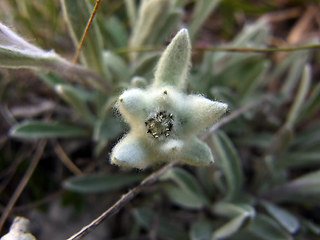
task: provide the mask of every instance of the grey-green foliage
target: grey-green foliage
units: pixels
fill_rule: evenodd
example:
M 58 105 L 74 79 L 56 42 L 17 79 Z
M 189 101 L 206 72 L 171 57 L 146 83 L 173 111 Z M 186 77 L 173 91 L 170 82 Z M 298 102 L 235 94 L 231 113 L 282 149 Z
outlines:
M 196 1 L 195 9 L 193 13 L 191 21 L 189 25 L 190 32 L 190 36 L 192 40 L 195 39 L 197 33 L 201 26 L 208 17 L 219 3 L 221 1 L 219 0 L 200 0 Z
M 84 0 L 77 1 L 69 0 L 62 0 L 61 3 L 63 11 L 64 16 L 71 36 L 74 43 L 74 46 L 78 46 L 80 42 L 91 13 L 92 9 L 88 1 Z M 102 52 L 103 54 L 103 46 L 101 34 L 97 24 L 93 24 L 88 32 L 86 40 L 83 45 L 81 54 L 81 58 L 84 64 L 94 70 L 101 74 L 104 74 L 107 78 L 109 77 L 107 72 L 103 65 Z
M 60 97 L 72 107 L 83 124 L 91 130 L 94 139 L 98 142 L 97 146 L 105 146 L 110 138 L 116 137 L 122 131 L 119 123 L 112 114 L 112 95 L 118 92 L 111 92 L 114 87 L 119 91 L 130 85 L 129 80 L 137 74 L 148 77 L 147 73 L 152 72 L 159 55 L 150 54 L 156 57 L 150 62 L 147 55 L 134 61 L 129 62 L 122 56 L 117 55 L 110 51 L 104 49 L 104 47 L 121 47 L 129 40 L 122 23 L 117 16 L 102 16 L 95 20 L 88 32 L 81 53 L 81 62 L 92 71 L 71 63 L 52 51 L 45 51 L 31 44 L 5 26 L 1 25 L 0 47 L 1 55 L 0 63 L 2 67 L 19 68 L 34 68 L 54 71 L 55 74 L 51 73 L 39 72 L 40 77 L 56 91 Z M 182 12 L 169 1 L 149 1 L 156 9 L 162 5 L 166 17 L 158 15 L 155 19 L 153 14 L 148 11 L 137 16 L 137 23 L 132 23 L 135 32 L 145 31 L 143 34 L 133 35 L 129 38 L 134 39 L 140 35 L 150 39 L 146 42 L 138 40 L 142 47 L 146 44 L 154 45 L 161 44 L 164 40 L 179 23 Z M 67 26 L 76 49 L 79 43 L 93 7 L 87 0 L 74 1 L 62 0 L 61 4 Z M 141 25 L 146 19 L 148 23 L 154 21 L 147 30 Z M 64 77 L 67 77 L 80 83 L 80 86 L 75 86 Z M 81 95 L 86 91 L 90 91 L 91 98 L 85 98 Z M 46 124 L 45 132 L 51 132 L 50 125 Z M 160 19 L 164 21 L 162 25 L 155 24 Z M 90 87 L 93 91 L 81 89 Z M 37 132 L 33 137 L 40 136 Z M 135 67 L 136 62 L 140 63 Z M 162 15 L 163 11 L 158 13 Z
M 153 83 L 145 89 L 135 88 L 125 91 L 119 96 L 116 106 L 119 111 L 129 125 L 130 129 L 129 133 L 118 142 L 112 151 L 111 158 L 111 163 L 121 166 L 138 168 L 143 169 L 152 165 L 165 161 L 179 161 L 193 165 L 207 165 L 213 162 L 213 157 L 210 148 L 196 137 L 197 133 L 201 131 L 215 121 L 226 112 L 227 104 L 211 100 L 199 95 L 188 95 L 183 91 L 190 61 L 191 52 L 189 35 L 187 29 L 181 29 L 176 35 L 162 54 L 155 71 L 155 78 Z
M 165 239 L 227 239 L 317 239 L 320 235 L 319 218 L 315 210 L 320 198 L 319 188 L 320 144 L 320 125 L 317 115 L 319 111 L 320 85 L 317 81 L 312 81 L 312 60 L 314 56 L 309 49 L 282 54 L 280 62 L 268 55 L 249 52 L 245 53 L 204 51 L 203 58 L 194 63 L 185 83 L 186 91 L 203 94 L 211 99 L 228 103 L 231 114 L 249 103 L 256 102 L 265 97 L 269 99 L 254 109 L 248 110 L 239 117 L 226 125 L 207 140 L 216 162 L 213 166 L 196 168 L 177 166 L 166 173 L 155 188 L 151 188 L 154 194 L 144 193 L 118 216 L 130 216 L 136 220 L 130 227 L 123 226 L 123 237 L 141 237 L 141 230 Z M 131 49 L 162 45 L 182 24 L 184 6 L 192 1 L 174 1 L 158 0 L 132 1 L 125 1 L 126 11 L 109 10 L 110 0 L 103 3 L 109 6 L 98 12 L 83 49 L 81 61 L 89 70 L 71 63 L 52 51 L 46 51 L 23 39 L 11 30 L 1 24 L 0 45 L 0 65 L 6 68 L 32 68 L 73 110 L 72 118 L 59 117 L 50 122 L 38 121 L 24 121 L 12 127 L 11 135 L 20 138 L 78 138 L 93 139 L 96 144 L 96 152 L 101 151 L 114 139 L 118 138 L 125 129 L 113 115 L 113 104 L 124 89 L 135 87 L 145 88 L 150 83 L 161 52 L 136 52 Z M 141 172 L 109 176 L 92 175 L 73 178 L 65 183 L 68 188 L 78 192 L 91 191 L 115 191 L 137 181 Z M 263 18 L 244 26 L 243 30 L 234 35 L 234 40 L 223 45 L 235 47 L 266 47 L 272 35 L 267 19 Z M 65 0 L 65 10 L 75 49 L 83 31 L 92 6 L 85 0 L 70 1 Z M 41 41 L 32 23 L 42 15 L 50 15 L 49 7 L 52 1 L 41 12 L 32 1 L 8 1 L 16 13 L 25 16 L 23 23 L 40 45 Z M 197 45 L 197 32 L 218 1 L 203 1 L 195 1 L 195 9 L 191 22 L 183 23 L 190 30 L 194 40 L 192 44 Z M 318 42 L 313 39 L 306 39 L 305 43 Z M 163 77 L 170 83 L 170 77 L 164 73 Z M 54 21 L 50 20 L 50 30 L 54 28 Z M 58 34 L 65 28 L 61 27 Z M 43 13 L 36 16 L 36 12 Z
M 134 183 L 143 179 L 144 175 L 126 174 L 111 174 L 107 175 L 97 174 L 93 174 L 89 175 L 83 176 L 78 176 L 71 178 L 64 182 L 64 187 L 69 190 L 82 193 L 98 193 L 110 191 L 121 188 Z
M 142 48 L 146 46 L 156 46 L 162 43 L 178 26 L 182 18 L 182 12 L 180 8 L 173 5 L 174 1 L 168 0 L 154 0 L 150 1 L 146 0 L 141 1 L 139 9 L 138 8 L 136 19 L 133 24 L 132 34 L 129 40 L 129 46 L 133 48 Z M 136 60 L 142 55 L 138 52 L 134 52 L 130 54 L 132 60 Z
M 52 69 L 56 68 L 61 64 L 71 65 L 69 63 L 60 57 L 53 51 L 46 51 L 29 43 L 23 38 L 17 34 L 12 30 L 4 25 L 0 23 L 0 66 L 10 68 L 43 68 Z
M 173 5 L 173 1 L 167 0 L 153 0 L 151 1 L 145 0 L 141 1 L 141 5 L 140 5 L 137 18 L 134 24 L 132 36 L 130 38 L 130 46 L 134 47 L 138 47 L 161 43 L 173 29 L 175 23 L 167 20 L 172 20 L 171 16 L 175 16 L 177 11 Z M 172 29 L 168 28 L 165 32 L 160 30 L 162 30 L 169 25 Z
M 242 191 L 243 185 L 243 174 L 240 163 L 241 159 L 240 159 L 238 154 L 232 143 L 228 138 L 223 132 L 219 132 L 212 137 L 212 145 L 214 152 L 216 155 L 216 159 L 217 164 L 223 173 L 226 179 L 227 189 L 227 198 L 230 200 L 234 200 L 238 199 Z

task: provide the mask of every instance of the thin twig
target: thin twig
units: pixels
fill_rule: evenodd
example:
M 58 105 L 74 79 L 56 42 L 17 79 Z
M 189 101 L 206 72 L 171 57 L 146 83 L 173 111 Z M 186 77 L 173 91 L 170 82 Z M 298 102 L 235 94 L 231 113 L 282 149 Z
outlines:
M 20 182 L 18 186 L 15 190 L 8 203 L 1 217 L 0 222 L 0 230 L 1 230 L 3 226 L 13 207 L 27 184 L 38 164 L 40 160 L 47 142 L 43 140 L 39 142 L 37 149 L 28 168 Z
M 101 1 L 102 0 L 97 0 L 94 8 L 92 12 L 89 20 L 87 24 L 78 46 L 72 62 L 75 63 L 77 62 L 80 52 L 86 36 L 88 31 L 90 27 L 94 17 L 97 11 L 99 5 Z
M 152 174 L 145 179 L 137 186 L 132 189 L 127 193 L 121 197 L 118 201 L 103 213 L 97 218 L 88 225 L 82 228 L 80 231 L 69 238 L 66 240 L 72 240 L 79 239 L 86 235 L 87 234 L 100 224 L 101 222 L 110 217 L 116 213 L 121 209 L 136 196 L 147 186 L 151 185 L 158 181 L 158 180 L 166 171 L 174 166 L 178 162 L 174 161 L 164 166 L 164 167 L 157 171 Z
M 177 160 L 166 165 L 162 168 L 149 176 L 143 180 L 140 184 L 132 189 L 127 193 L 121 197 L 118 201 L 103 213 L 89 224 L 81 229 L 80 231 L 66 240 L 72 240 L 79 239 L 86 235 L 96 227 L 103 221 L 116 213 L 121 209 L 136 196 L 147 186 L 149 186 L 157 182 L 162 175 L 167 171 L 178 163 Z M 223 118 L 215 124 L 208 130 L 208 135 L 207 133 L 202 136 L 202 140 L 206 138 L 216 130 L 225 124 L 229 122 L 238 117 L 245 112 L 261 104 L 271 98 L 268 96 L 260 99 L 260 100 L 249 103 L 243 107 L 229 115 Z
M 309 45 L 292 46 L 288 46 L 269 48 L 244 47 L 222 46 L 213 46 L 203 47 L 197 46 L 193 47 L 193 51 L 197 52 L 198 51 L 202 52 L 207 51 L 233 52 L 243 52 L 264 53 L 285 52 L 316 49 L 320 49 L 320 44 L 307 44 Z M 130 52 L 139 52 L 158 51 L 163 49 L 163 47 L 159 46 L 144 46 L 142 47 L 137 47 L 123 48 L 115 49 L 114 52 L 118 54 L 122 54 Z
M 303 50 L 316 49 L 320 49 L 320 44 L 308 44 L 310 45 L 294 46 L 277 47 L 271 48 L 264 48 L 244 47 L 197 47 L 196 46 L 195 51 L 217 51 L 236 52 L 245 52 L 264 53 L 284 52 L 298 51 Z

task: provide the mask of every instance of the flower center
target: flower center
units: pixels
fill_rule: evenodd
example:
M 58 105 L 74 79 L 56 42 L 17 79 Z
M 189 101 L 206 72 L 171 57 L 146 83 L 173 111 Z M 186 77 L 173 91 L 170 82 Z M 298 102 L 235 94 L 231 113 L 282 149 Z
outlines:
M 149 116 L 145 122 L 145 124 L 147 129 L 147 133 L 150 133 L 154 138 L 158 139 L 158 138 L 163 136 L 168 137 L 170 134 L 171 129 L 172 131 L 173 121 L 173 117 L 172 113 L 168 113 L 165 111 L 161 111 Z

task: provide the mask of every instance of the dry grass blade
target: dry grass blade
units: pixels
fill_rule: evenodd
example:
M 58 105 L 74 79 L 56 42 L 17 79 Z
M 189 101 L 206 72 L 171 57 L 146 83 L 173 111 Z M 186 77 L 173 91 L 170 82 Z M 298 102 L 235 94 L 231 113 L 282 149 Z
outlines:
M 314 44 L 301 45 L 293 46 L 287 46 L 268 48 L 245 47 L 215 46 L 202 47 L 198 46 L 193 47 L 193 51 L 198 52 L 214 51 L 217 52 L 235 52 L 244 53 L 242 52 L 251 53 L 270 53 L 285 52 L 289 52 L 305 50 L 320 49 L 320 44 L 316 43 Z M 146 46 L 142 47 L 132 47 L 115 49 L 112 51 L 118 54 L 124 54 L 130 52 L 144 52 L 159 51 L 164 48 L 160 46 Z
M 101 0 L 97 0 L 94 8 L 92 12 L 86 27 L 83 34 L 80 42 L 78 46 L 72 62 L 75 63 L 77 62 L 81 49 L 81 48 L 83 44 L 88 31 L 91 25 L 98 8 L 99 4 L 100 4 Z
M 32 175 L 38 164 L 40 160 L 44 150 L 47 142 L 43 140 L 39 142 L 37 149 L 27 170 L 25 174 L 21 180 L 18 186 L 15 190 L 4 211 L 1 217 L 0 222 L 0 230 L 1 230 L 3 226 L 13 207 L 24 189 Z
M 174 166 L 178 162 L 172 162 L 152 174 L 144 180 L 137 186 L 132 189 L 127 193 L 121 197 L 118 201 L 103 213 L 89 224 L 81 229 L 80 231 L 69 238 L 66 240 L 72 240 L 79 239 L 86 235 L 101 223 L 101 222 L 115 214 L 121 209 L 136 196 L 142 191 L 145 187 L 155 183 L 166 171 Z

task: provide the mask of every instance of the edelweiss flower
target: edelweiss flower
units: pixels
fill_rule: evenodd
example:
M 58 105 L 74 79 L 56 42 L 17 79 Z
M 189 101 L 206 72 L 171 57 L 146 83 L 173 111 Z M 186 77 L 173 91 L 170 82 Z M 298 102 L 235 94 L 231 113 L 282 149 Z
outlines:
M 216 101 L 212 101 L 200 95 L 188 95 L 179 90 L 184 84 L 190 59 L 190 42 L 187 30 L 183 29 L 176 36 L 163 54 L 159 62 L 155 75 L 155 80 L 152 86 L 146 89 L 140 89 L 136 88 L 125 91 L 119 98 L 117 103 L 117 107 L 122 115 L 130 126 L 130 131 L 114 148 L 111 155 L 111 159 L 112 163 L 122 166 L 134 167 L 142 169 L 156 163 L 177 159 L 182 162 L 194 165 L 205 165 L 213 162 L 213 158 L 210 148 L 203 142 L 197 138 L 197 134 L 214 122 L 226 111 L 228 105 Z

